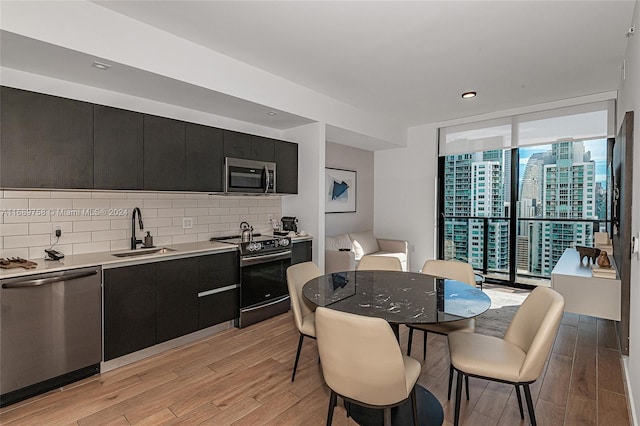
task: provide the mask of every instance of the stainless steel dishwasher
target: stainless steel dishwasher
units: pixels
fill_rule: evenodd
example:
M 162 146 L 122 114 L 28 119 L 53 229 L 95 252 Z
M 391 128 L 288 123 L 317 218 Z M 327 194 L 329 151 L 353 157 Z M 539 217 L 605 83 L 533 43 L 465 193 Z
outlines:
M 98 373 L 100 369 L 101 353 L 101 267 L 90 267 L 0 280 L 0 406 L 4 406 Z

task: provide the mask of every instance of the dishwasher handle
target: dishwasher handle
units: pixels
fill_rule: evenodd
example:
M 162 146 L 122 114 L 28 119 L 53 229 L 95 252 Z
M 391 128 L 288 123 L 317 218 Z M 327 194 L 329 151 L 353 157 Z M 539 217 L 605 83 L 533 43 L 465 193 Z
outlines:
M 2 289 L 21 288 L 25 288 L 41 286 L 63 281 L 69 281 L 95 275 L 98 273 L 94 268 L 93 270 L 80 272 L 76 273 L 68 273 L 57 276 L 45 278 L 31 279 L 14 283 L 7 283 L 2 285 Z

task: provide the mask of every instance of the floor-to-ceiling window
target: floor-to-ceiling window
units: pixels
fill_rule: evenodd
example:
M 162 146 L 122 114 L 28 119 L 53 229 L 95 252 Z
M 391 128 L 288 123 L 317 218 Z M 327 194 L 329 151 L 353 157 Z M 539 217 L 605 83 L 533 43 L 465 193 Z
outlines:
M 445 128 L 440 131 L 439 192 L 440 199 L 439 256 L 445 259 L 456 259 L 471 263 L 475 269 L 483 272 L 488 278 L 511 283 L 536 284 L 549 278 L 554 266 L 566 248 L 582 245 L 592 246 L 594 231 L 609 231 L 609 177 L 607 170 L 608 137 L 611 130 L 610 103 L 603 102 L 561 110 L 555 110 Z

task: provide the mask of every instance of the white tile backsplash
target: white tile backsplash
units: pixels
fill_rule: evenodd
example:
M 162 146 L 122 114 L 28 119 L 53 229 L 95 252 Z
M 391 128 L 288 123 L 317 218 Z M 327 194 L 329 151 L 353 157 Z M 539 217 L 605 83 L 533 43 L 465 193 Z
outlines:
M 136 224 L 137 235 L 141 237 L 150 231 L 156 245 L 168 245 L 186 242 L 205 241 L 214 236 L 237 234 L 240 221 L 248 221 L 256 231 L 264 232 L 270 229 L 268 213 L 279 219 L 281 211 L 281 197 L 252 197 L 211 195 L 207 194 L 109 191 L 18 191 L 6 190 L 0 192 L 0 257 L 20 257 L 38 259 L 44 258 L 44 249 L 56 241 L 54 231 L 57 225 L 63 232 L 56 246 L 57 249 L 68 255 L 96 252 L 123 250 L 129 249 L 132 208 L 141 207 L 145 229 L 141 231 Z M 182 220 L 185 216 L 193 219 L 193 228 L 182 229 Z

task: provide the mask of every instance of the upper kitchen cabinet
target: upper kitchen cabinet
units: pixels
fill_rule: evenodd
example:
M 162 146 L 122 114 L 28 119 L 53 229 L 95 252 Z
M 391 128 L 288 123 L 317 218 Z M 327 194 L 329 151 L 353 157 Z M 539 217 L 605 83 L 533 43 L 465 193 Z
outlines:
M 251 135 L 243 133 L 226 130 L 223 131 L 224 147 L 224 156 L 227 157 L 238 158 L 251 159 Z
M 0 187 L 11 188 L 54 188 L 91 189 L 93 185 L 93 105 L 88 103 L 6 87 L 0 88 L 2 134 L 0 148 Z
M 274 146 L 276 142 L 274 139 L 259 136 L 251 135 L 251 158 L 252 160 L 268 162 L 275 162 L 275 157 Z
M 94 106 L 94 189 L 110 189 L 139 190 L 143 189 L 143 114 L 125 110 L 98 105 Z
M 144 115 L 144 178 L 143 189 L 148 190 L 164 190 L 181 191 L 185 190 L 185 122 L 149 115 Z
M 275 141 L 276 182 L 276 191 L 279 193 L 298 194 L 298 145 L 294 143 L 279 141 Z
M 254 161 L 275 162 L 274 147 L 274 140 L 268 138 L 226 130 L 224 132 L 224 156 L 227 157 L 256 160 Z
M 215 192 L 223 192 L 223 186 L 224 151 L 223 132 L 221 129 L 196 124 L 186 123 L 186 189 L 190 191 Z

